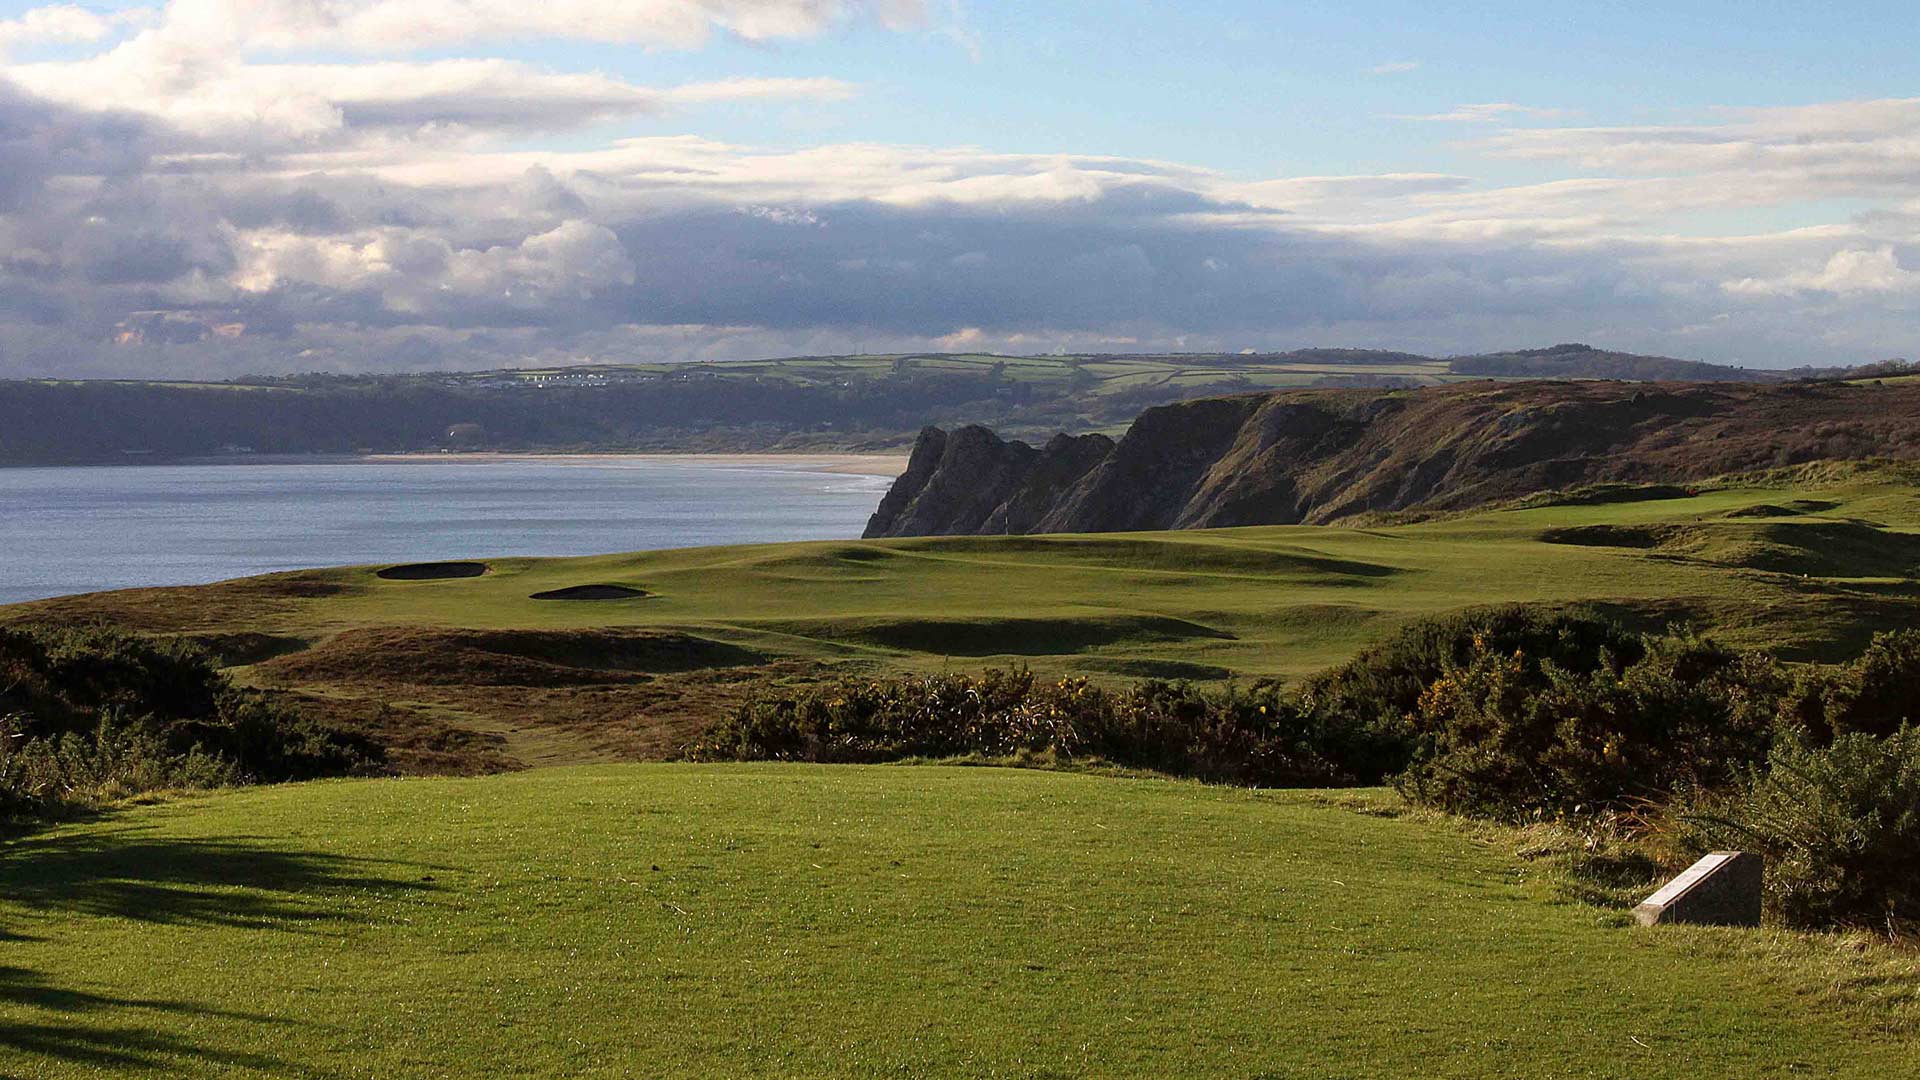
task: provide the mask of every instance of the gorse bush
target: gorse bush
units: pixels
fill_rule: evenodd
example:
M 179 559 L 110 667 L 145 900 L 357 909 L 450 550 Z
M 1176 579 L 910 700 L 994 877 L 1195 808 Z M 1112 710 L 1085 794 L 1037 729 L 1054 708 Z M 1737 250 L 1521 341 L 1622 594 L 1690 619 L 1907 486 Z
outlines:
M 1317 745 L 1314 730 L 1273 685 L 1242 692 L 1207 693 L 1185 684 L 1146 682 L 1125 690 L 1110 690 L 1081 679 L 1042 681 L 1028 671 L 990 670 L 978 676 L 950 674 L 839 681 L 745 703 L 730 719 L 714 727 L 689 753 L 697 760 L 773 759 L 824 762 L 870 762 L 922 757 L 1047 755 L 1062 761 L 1099 761 L 1208 779 L 1253 784 L 1327 784 L 1353 781 Z
M 68 629 L 0 628 L 0 817 L 47 813 L 106 802 L 150 790 L 303 779 L 368 771 L 380 762 L 381 749 L 368 738 L 312 722 L 264 694 L 232 687 L 209 656 L 189 643 L 144 637 L 104 628 Z
M 1678 784 L 1722 784 L 1740 766 L 1765 757 L 1786 680 L 1774 662 L 1685 634 L 1643 638 L 1593 615 L 1508 608 L 1460 614 L 1413 626 L 1339 667 L 1288 689 L 1271 682 L 1213 692 L 1180 683 L 1147 682 L 1119 691 L 1076 679 L 1047 683 L 1024 671 L 845 681 L 751 699 L 694 748 L 699 757 L 857 762 L 965 755 L 1000 757 L 1044 753 L 1071 760 L 1096 759 L 1194 777 L 1261 784 L 1378 783 L 1395 777 L 1412 800 L 1459 812 L 1507 818 L 1617 806 L 1670 791 Z
M 25 717 L 39 731 L 77 730 L 91 727 L 102 710 L 120 708 L 163 717 L 198 717 L 212 714 L 227 682 L 203 651 L 188 642 L 135 635 L 103 627 L 72 628 L 0 627 L 0 713 Z
M 1796 681 L 1786 699 L 1784 717 L 1818 743 L 1852 732 L 1886 736 L 1906 724 L 1920 724 L 1920 630 L 1901 630 L 1878 634 L 1860 657 L 1845 665 L 1807 669 Z
M 1800 926 L 1855 925 L 1885 930 L 1920 925 L 1920 728 L 1905 725 L 1882 739 L 1862 733 L 1843 734 L 1826 747 L 1785 739 L 1772 752 L 1765 769 L 1752 771 L 1745 783 L 1700 815 L 1705 843 L 1754 850 L 1768 858 L 1767 886 L 1769 905 L 1784 922 Z
M 1594 614 L 1508 606 L 1443 616 L 1415 623 L 1331 670 L 1302 681 L 1290 700 L 1311 721 L 1320 741 L 1344 767 L 1364 783 L 1377 783 L 1403 773 L 1428 741 L 1422 739 L 1416 720 L 1430 686 L 1487 652 L 1515 656 L 1529 677 L 1536 677 L 1543 663 L 1574 673 L 1590 672 L 1609 658 L 1637 659 L 1644 649 L 1641 638 Z
M 239 782 L 240 777 L 231 762 L 197 748 L 178 753 L 152 728 L 126 722 L 109 713 L 91 732 L 32 738 L 19 733 L 16 717 L 0 718 L 0 819 L 49 816 L 70 809 L 102 804 L 152 791 L 217 787 Z
M 1684 633 L 1643 639 L 1627 657 L 1603 647 L 1586 670 L 1496 647 L 1487 635 L 1476 635 L 1464 659 L 1450 659 L 1423 691 L 1409 720 L 1420 745 L 1398 784 L 1411 800 L 1460 813 L 1511 819 L 1555 813 L 1603 810 L 1669 794 L 1681 785 L 1714 786 L 1727 782 L 1741 766 L 1762 759 L 1770 746 L 1783 679 L 1776 665 L 1761 656 L 1738 653 Z

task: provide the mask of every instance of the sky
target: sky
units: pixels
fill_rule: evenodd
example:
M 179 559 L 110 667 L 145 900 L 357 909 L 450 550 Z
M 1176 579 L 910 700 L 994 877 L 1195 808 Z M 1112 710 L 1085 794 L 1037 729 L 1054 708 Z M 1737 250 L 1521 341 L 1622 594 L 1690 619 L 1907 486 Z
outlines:
M 1328 3 L 885 0 L 177 0 L 73 5 L 0 0 L 0 377 L 216 377 L 288 371 L 417 370 L 889 351 L 1265 351 L 1310 346 L 1397 348 L 1442 355 L 1573 342 L 1762 367 L 1851 364 L 1914 354 L 1920 301 L 1920 17 L 1899 3 Z

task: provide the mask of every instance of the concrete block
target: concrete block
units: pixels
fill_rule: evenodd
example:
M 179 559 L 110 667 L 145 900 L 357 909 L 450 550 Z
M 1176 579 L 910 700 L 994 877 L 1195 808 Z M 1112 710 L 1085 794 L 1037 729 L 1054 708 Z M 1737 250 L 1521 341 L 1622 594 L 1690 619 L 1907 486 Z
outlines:
M 1635 918 L 1644 926 L 1678 923 L 1725 926 L 1758 926 L 1761 920 L 1764 861 L 1759 855 L 1743 852 L 1715 852 L 1702 858 L 1634 909 Z

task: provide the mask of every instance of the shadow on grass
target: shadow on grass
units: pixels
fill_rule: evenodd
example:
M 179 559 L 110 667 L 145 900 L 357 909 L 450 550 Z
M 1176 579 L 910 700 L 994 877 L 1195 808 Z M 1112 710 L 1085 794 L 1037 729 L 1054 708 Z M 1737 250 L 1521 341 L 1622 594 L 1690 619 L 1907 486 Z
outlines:
M 259 838 L 239 836 L 200 840 L 155 835 L 146 827 L 127 825 L 30 835 L 0 846 L 0 898 L 27 909 L 160 923 L 292 930 L 317 921 L 351 921 L 356 917 L 329 902 L 329 894 L 346 891 L 404 893 L 433 889 L 431 866 L 273 848 Z
M 41 832 L 0 844 L 0 897 L 15 908 L 51 917 L 98 917 L 158 924 L 311 933 L 323 925 L 363 920 L 343 900 L 343 894 L 405 894 L 432 890 L 432 867 L 277 848 L 258 838 L 191 839 L 156 835 L 147 827 L 113 824 L 84 829 Z M 8 1057 L 36 1062 L 35 1071 L 54 1063 L 97 1069 L 188 1069 L 191 1073 L 243 1068 L 277 1076 L 322 1076 L 324 1072 L 273 1057 L 259 1048 L 272 1045 L 260 1029 L 299 1022 L 267 1015 L 230 1011 L 192 1002 L 113 996 L 62 984 L 43 972 L 0 963 L 0 1078 L 10 1076 Z M 208 1023 L 242 1025 L 242 1037 L 219 1047 L 190 1040 L 182 1030 L 204 1030 Z M 0 926 L 0 942 L 36 939 Z M 126 957 L 129 973 L 141 972 L 141 958 Z
M 262 1053 L 220 1050 L 198 1045 L 171 1033 L 117 1021 L 126 1013 L 153 1012 L 236 1020 L 261 1024 L 282 1024 L 286 1021 L 262 1015 L 229 1012 L 179 1002 L 106 996 L 61 987 L 24 968 L 0 966 L 0 1006 L 20 1006 L 7 1011 L 16 1015 L 0 1021 L 0 1049 L 47 1061 L 55 1060 L 101 1068 L 156 1068 L 171 1064 L 255 1069 L 276 1075 L 315 1076 L 316 1072 Z M 108 1014 L 116 1019 L 99 1024 L 91 1014 Z M 15 1018 L 28 1009 L 43 1014 L 30 1019 Z

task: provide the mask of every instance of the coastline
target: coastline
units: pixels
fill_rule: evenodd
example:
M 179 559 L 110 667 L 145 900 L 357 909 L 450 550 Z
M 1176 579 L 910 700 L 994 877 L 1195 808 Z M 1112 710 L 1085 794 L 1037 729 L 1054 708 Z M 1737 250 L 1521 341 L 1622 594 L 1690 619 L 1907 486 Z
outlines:
M 787 468 L 799 471 L 893 479 L 905 471 L 909 459 L 905 453 L 759 452 L 606 452 L 558 453 L 475 451 L 471 452 L 413 452 L 366 454 L 274 454 L 202 456 L 122 461 L 9 466 L 21 468 L 160 466 L 204 466 L 378 464 L 480 464 L 522 462 L 548 462 L 609 463 L 640 461 L 710 465 L 729 468 Z
M 404 453 L 361 455 L 347 460 L 371 463 L 443 463 L 456 464 L 557 461 L 596 462 L 654 461 L 664 463 L 702 464 L 739 468 L 792 468 L 801 471 L 893 478 L 904 472 L 909 458 L 903 454 L 820 453 L 662 452 L 528 453 L 479 451 L 447 453 Z

